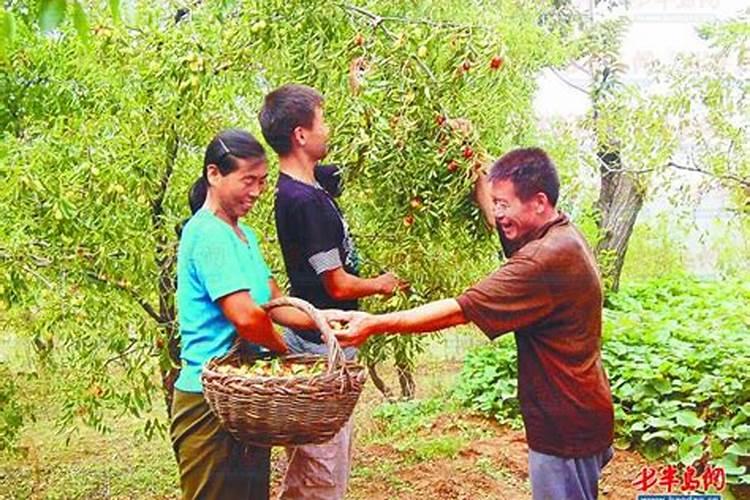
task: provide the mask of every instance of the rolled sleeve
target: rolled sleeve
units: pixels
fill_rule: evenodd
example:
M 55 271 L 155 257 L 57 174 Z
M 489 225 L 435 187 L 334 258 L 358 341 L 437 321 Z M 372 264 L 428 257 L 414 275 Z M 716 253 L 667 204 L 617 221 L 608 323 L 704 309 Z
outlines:
M 552 302 L 544 276 L 542 267 L 531 259 L 514 256 L 504 265 L 456 298 L 466 318 L 475 324 L 491 339 L 512 331 L 516 331 L 532 325 L 547 316 L 552 310 Z
M 315 254 L 310 257 L 308 261 L 317 274 L 319 275 L 327 271 L 330 271 L 342 267 L 342 263 L 340 257 L 338 248 L 333 248 L 333 249 Z

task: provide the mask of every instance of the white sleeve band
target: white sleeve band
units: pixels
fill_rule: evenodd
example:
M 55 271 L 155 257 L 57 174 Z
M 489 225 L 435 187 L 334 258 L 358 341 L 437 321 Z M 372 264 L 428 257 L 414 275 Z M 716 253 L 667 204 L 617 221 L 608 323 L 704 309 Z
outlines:
M 312 256 L 307 260 L 318 275 L 322 274 L 324 272 L 332 270 L 343 266 L 340 257 L 338 248 L 334 248 L 324 252 L 320 252 Z

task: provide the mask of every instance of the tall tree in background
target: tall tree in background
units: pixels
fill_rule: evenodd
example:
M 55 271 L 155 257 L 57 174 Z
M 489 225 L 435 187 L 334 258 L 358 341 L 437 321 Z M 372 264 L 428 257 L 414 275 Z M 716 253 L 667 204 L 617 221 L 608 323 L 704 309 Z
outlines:
M 566 2 L 556 11 L 557 19 L 563 18 L 572 44 L 578 44 L 578 56 L 572 64 L 590 75 L 588 88 L 570 85 L 589 96 L 592 110 L 578 126 L 590 136 L 589 157 L 599 176 L 599 191 L 594 210 L 598 231 L 595 247 L 607 291 L 617 292 L 630 237 L 644 202 L 652 195 L 683 189 L 668 171 L 673 170 L 700 172 L 711 182 L 728 189 L 741 199 L 750 179 L 746 146 L 748 137 L 747 56 L 747 12 L 740 14 L 737 18 L 703 27 L 700 32 L 712 48 L 712 57 L 706 58 L 688 54 L 681 55 L 674 64 L 655 65 L 650 75 L 652 89 L 624 83 L 625 67 L 619 55 L 622 38 L 628 26 L 626 19 L 609 16 L 597 21 L 591 13 L 577 12 Z

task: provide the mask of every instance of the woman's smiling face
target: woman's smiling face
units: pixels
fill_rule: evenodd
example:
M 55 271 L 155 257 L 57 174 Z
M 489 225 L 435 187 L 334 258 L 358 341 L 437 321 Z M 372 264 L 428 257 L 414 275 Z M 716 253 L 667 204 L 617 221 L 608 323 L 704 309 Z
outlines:
M 268 166 L 266 160 L 255 158 L 251 159 L 235 158 L 237 166 L 233 171 L 223 176 L 216 166 L 209 166 L 209 176 L 213 191 L 223 211 L 230 217 L 236 219 L 246 215 L 252 208 L 267 187 L 268 173 Z

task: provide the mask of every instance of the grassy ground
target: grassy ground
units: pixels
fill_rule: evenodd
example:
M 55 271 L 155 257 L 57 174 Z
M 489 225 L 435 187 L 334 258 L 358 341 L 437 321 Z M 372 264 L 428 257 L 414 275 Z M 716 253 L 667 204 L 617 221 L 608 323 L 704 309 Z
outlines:
M 0 455 L 0 498 L 140 498 L 179 498 L 177 470 L 167 436 L 156 436 L 149 440 L 142 434 L 143 420 L 128 415 L 117 418 L 111 433 L 102 435 L 95 430 L 84 428 L 70 437 L 69 443 L 54 427 L 55 408 L 51 406 L 40 414 L 39 418 L 24 429 L 18 455 Z M 483 341 L 475 332 L 433 342 L 429 353 L 421 358 L 417 383 L 417 397 L 427 399 L 447 394 L 460 368 L 459 360 L 468 347 Z M 368 383 L 356 410 L 357 446 L 376 446 L 387 441 L 399 430 L 382 424 L 383 419 L 377 416 L 382 410 L 384 401 L 372 384 Z M 460 437 L 437 437 L 433 439 L 412 439 L 401 444 L 401 453 L 411 462 L 452 455 L 460 444 Z M 393 469 L 404 464 L 393 460 L 354 469 L 351 497 L 358 498 L 356 489 L 372 479 L 390 485 Z M 37 392 L 31 396 L 37 406 L 44 409 L 48 399 L 41 382 Z M 395 390 L 397 386 L 395 375 L 390 367 L 384 366 L 382 375 Z M 164 412 L 160 406 L 154 413 Z

